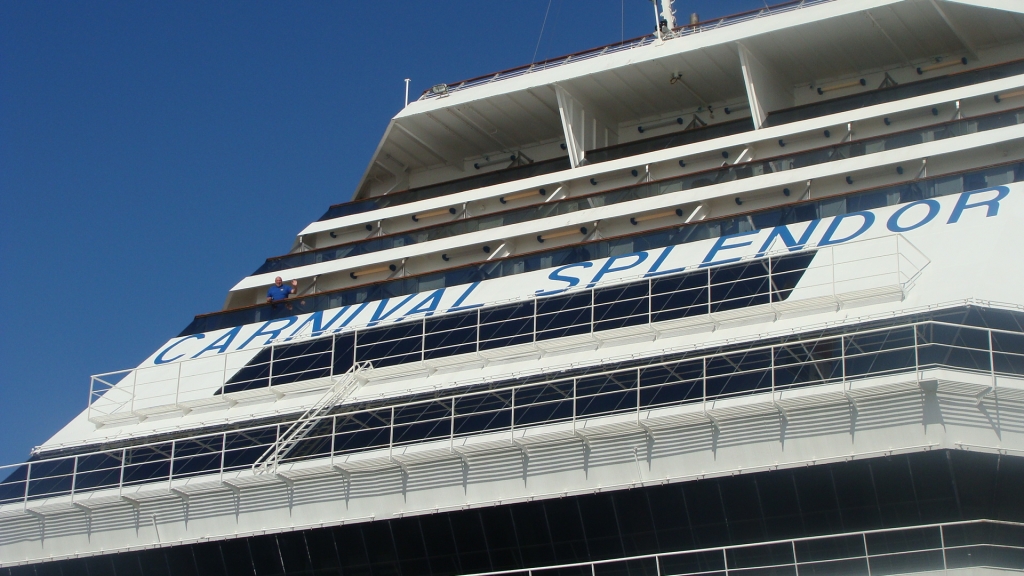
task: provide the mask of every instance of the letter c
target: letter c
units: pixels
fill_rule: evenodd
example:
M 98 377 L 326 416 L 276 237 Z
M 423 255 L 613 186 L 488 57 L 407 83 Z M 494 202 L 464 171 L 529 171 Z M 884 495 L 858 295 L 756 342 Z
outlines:
M 190 339 L 195 339 L 199 340 L 203 339 L 207 336 L 202 333 L 194 334 L 181 339 L 171 344 L 162 350 L 159 353 L 154 360 L 154 364 L 162 364 L 172 362 L 184 356 L 186 354 L 180 354 L 172 358 L 165 358 L 164 356 L 178 345 Z

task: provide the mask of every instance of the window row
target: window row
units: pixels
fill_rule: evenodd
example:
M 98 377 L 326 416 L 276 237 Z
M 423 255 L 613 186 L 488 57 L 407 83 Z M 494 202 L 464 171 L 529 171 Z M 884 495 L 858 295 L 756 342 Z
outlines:
M 756 161 L 743 163 L 660 181 L 493 214 L 451 222 L 406 233 L 390 235 L 269 259 L 252 274 L 271 272 L 385 250 L 522 222 L 696 188 L 704 186 L 830 162 L 1016 124 L 1024 120 L 1024 113 L 1014 110 L 954 121 L 909 131 Z
M 631 236 L 602 240 L 428 274 L 400 278 L 352 288 L 306 296 L 288 301 L 287 305 L 271 304 L 199 315 L 178 335 L 183 336 L 322 310 L 407 295 L 439 288 L 455 286 L 622 254 L 699 241 L 737 233 L 799 223 L 848 213 L 959 193 L 1024 180 L 1024 163 L 1014 162 L 957 174 L 948 175 L 827 199 L 798 203 L 768 210 L 663 229 Z
M 985 374 L 1024 375 L 1024 334 L 930 321 L 814 338 L 796 337 L 767 346 L 748 348 L 735 347 L 716 353 L 569 377 L 547 376 L 548 380 L 337 414 L 324 419 L 286 455 L 288 462 L 479 434 L 655 408 L 887 374 L 906 373 L 932 368 L 951 368 Z M 245 430 L 234 430 L 146 446 L 138 446 L 30 463 L 13 468 L 8 478 L 0 484 L 0 503 L 78 492 L 244 469 L 251 466 L 288 429 L 289 421 Z
M 232 392 L 345 373 L 355 362 L 370 362 L 376 368 L 432 360 L 445 357 L 659 322 L 784 301 L 796 286 L 813 259 L 815 252 L 810 251 L 777 257 L 771 257 L 608 287 L 587 290 L 391 325 L 360 330 L 337 336 L 266 348 L 229 380 L 223 391 Z
M 518 569 L 542 576 L 658 576 L 690 574 L 794 574 L 819 574 L 878 575 L 948 568 L 991 567 L 1020 568 L 1022 559 L 1024 504 L 1019 488 L 1024 479 L 1024 462 L 1019 458 L 954 451 L 934 451 L 624 490 L 514 504 L 176 546 L 0 569 L 0 576 L 273 576 L 285 575 L 406 576 L 448 576 Z M 550 566 L 601 561 L 572 570 Z M 791 539 L 779 545 L 763 542 Z M 977 521 L 987 519 L 1018 524 Z

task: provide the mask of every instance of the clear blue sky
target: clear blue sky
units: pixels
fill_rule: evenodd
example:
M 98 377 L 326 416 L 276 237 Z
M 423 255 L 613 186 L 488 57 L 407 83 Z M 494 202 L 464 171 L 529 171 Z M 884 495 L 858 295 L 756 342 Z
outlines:
M 19 462 L 85 407 L 90 374 L 133 367 L 188 324 L 193 315 L 220 309 L 230 286 L 257 268 L 264 258 L 286 252 L 297 232 L 332 204 L 349 199 L 387 123 L 403 104 L 404 78 L 411 77 L 414 95 L 438 82 L 450 82 L 531 62 L 549 0 L 416 2 L 391 0 L 367 2 L 47 2 L 9 1 L 0 3 L 0 268 L 4 287 L 0 356 L 0 464 Z M 653 31 L 653 12 L 649 0 L 552 0 L 537 60 L 621 40 Z M 695 10 L 705 19 L 763 6 L 758 0 L 679 1 L 675 5 L 681 20 Z

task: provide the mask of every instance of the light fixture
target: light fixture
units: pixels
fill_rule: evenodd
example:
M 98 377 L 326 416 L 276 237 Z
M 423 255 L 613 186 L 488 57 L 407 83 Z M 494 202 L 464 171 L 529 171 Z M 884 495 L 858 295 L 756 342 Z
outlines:
M 938 61 L 934 64 L 926 66 L 918 67 L 916 70 L 920 76 L 926 72 L 958 65 L 965 65 L 969 62 L 966 57 L 963 57 L 958 60 L 954 59 L 943 61 Z
M 520 192 L 500 197 L 499 200 L 500 203 L 505 204 L 509 201 L 511 201 L 529 197 L 534 195 L 538 193 L 542 196 L 547 195 L 546 189 L 542 188 L 536 191 L 532 190 Z
M 350 277 L 353 279 L 357 279 L 360 277 L 372 274 L 389 271 L 393 272 L 397 270 L 396 265 L 392 264 L 390 265 L 382 266 L 364 269 L 362 270 L 350 272 Z
M 537 241 L 542 243 L 548 240 L 568 236 L 578 233 L 585 235 L 587 234 L 587 227 L 580 227 L 578 230 L 574 229 L 563 230 L 558 232 L 554 232 L 549 234 L 537 236 Z
M 442 83 L 432 86 L 429 90 L 430 93 L 436 96 L 446 96 L 449 92 L 449 88 L 447 84 Z
M 637 225 L 641 222 L 643 222 L 668 217 L 673 215 L 682 217 L 682 209 L 673 210 L 638 216 L 629 218 L 632 225 Z
M 411 217 L 414 222 L 419 222 L 421 219 L 434 217 L 446 214 L 456 215 L 457 210 L 453 207 L 445 209 L 441 209 L 413 215 Z
M 824 93 L 842 89 L 854 87 L 859 85 L 864 87 L 866 84 L 866 80 L 863 78 L 849 81 L 816 88 L 819 95 L 823 95 Z

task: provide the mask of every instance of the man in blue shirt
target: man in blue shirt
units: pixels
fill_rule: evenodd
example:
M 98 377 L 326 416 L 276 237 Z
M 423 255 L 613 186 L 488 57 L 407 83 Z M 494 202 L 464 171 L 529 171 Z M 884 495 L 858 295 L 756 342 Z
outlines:
M 275 277 L 275 284 L 268 289 L 266 302 L 270 302 L 287 299 L 291 295 L 297 293 L 297 280 L 291 280 L 291 286 L 287 286 L 283 285 L 282 277 Z

